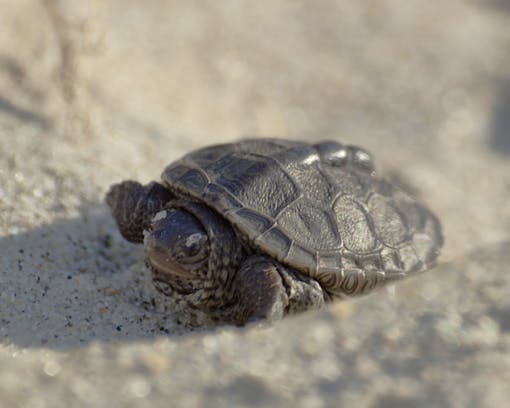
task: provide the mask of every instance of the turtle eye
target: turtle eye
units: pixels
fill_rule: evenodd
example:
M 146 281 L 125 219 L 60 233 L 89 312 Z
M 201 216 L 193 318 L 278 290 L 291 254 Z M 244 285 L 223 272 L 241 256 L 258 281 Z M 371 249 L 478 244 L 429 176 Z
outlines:
M 188 256 L 192 257 L 197 256 L 200 250 L 200 245 L 197 243 L 192 243 L 188 248 Z
M 208 253 L 207 248 L 208 248 L 207 243 L 208 238 L 206 234 L 201 232 L 195 232 L 185 237 L 181 240 L 181 244 L 179 245 L 178 258 L 181 262 L 188 263 L 195 263 L 207 257 Z
M 203 235 L 205 234 L 195 233 L 186 238 L 186 242 L 185 240 L 184 244 L 186 247 L 188 254 L 188 256 L 193 256 L 197 255 L 200 251 L 200 249 L 204 243 L 206 238 L 208 238 Z

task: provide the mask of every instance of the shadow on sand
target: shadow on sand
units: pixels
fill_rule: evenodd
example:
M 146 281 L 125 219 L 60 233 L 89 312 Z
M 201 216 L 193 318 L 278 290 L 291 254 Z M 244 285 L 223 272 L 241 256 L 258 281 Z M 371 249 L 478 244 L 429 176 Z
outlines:
M 13 343 L 21 347 L 72 348 L 94 340 L 117 341 L 133 340 L 163 335 L 185 333 L 185 329 L 175 323 L 165 305 L 165 299 L 153 288 L 150 278 L 143 264 L 143 248 L 125 242 L 117 232 L 114 223 L 105 207 L 100 205 L 85 206 L 78 218 L 64 219 L 20 233 L 0 238 L 0 339 L 5 344 Z

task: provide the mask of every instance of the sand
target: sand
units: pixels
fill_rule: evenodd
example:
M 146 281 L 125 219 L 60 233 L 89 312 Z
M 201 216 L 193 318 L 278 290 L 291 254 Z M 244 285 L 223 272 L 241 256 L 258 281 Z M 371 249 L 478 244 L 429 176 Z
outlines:
M 94 0 L 87 2 L 0 0 L 0 402 L 0 406 L 39 407 L 95 406 L 219 406 L 498 407 L 508 403 L 510 376 L 510 78 L 510 9 L 504 1 L 443 1 L 440 6 L 423 0 L 307 2 L 159 1 Z M 157 178 L 165 165 L 190 150 L 208 144 L 235 140 L 245 135 L 285 137 L 313 141 L 327 138 L 361 145 L 374 153 L 378 172 L 406 186 L 437 213 L 443 224 L 446 243 L 437 268 L 366 297 L 334 304 L 325 310 L 287 319 L 274 325 L 189 331 L 174 320 L 164 297 L 154 290 L 143 264 L 143 250 L 122 240 L 102 199 L 110 184 L 129 177 L 144 182 Z

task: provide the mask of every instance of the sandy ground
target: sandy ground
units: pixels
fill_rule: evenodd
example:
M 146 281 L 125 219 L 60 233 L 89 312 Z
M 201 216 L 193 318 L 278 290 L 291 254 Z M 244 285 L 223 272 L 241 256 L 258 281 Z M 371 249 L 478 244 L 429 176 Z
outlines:
M 80 406 L 249 406 L 468 407 L 501 407 L 510 401 L 510 204 L 510 9 L 505 1 L 449 0 L 438 4 L 423 0 L 278 2 L 93 0 L 88 2 L 0 0 L 0 406 L 39 407 Z M 163 166 L 191 149 L 213 142 L 231 141 L 245 135 L 290 137 L 303 140 L 330 138 L 362 145 L 375 154 L 379 171 L 408 186 L 440 216 L 447 241 L 438 268 L 372 295 L 280 322 L 272 327 L 230 328 L 190 332 L 174 321 L 163 298 L 153 288 L 142 263 L 142 249 L 121 240 L 102 198 L 110 183 L 131 177 L 145 182 L 158 177 Z

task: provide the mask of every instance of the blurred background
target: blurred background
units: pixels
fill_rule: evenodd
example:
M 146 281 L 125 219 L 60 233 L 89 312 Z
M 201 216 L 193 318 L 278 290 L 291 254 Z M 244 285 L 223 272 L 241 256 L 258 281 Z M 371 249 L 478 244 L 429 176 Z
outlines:
M 90 0 L 86 2 L 57 0 L 0 0 L 0 353 L 0 389 L 7 406 L 56 406 L 63 401 L 99 406 L 114 398 L 121 406 L 146 398 L 156 405 L 171 398 L 185 406 L 202 406 L 208 401 L 227 406 L 301 403 L 316 407 L 351 403 L 373 407 L 414 406 L 503 406 L 509 399 L 510 290 L 508 280 L 510 233 L 510 2 L 503 0 L 445 0 L 439 4 L 425 0 L 237 1 Z M 220 331 L 192 335 L 172 321 L 143 271 L 142 250 L 121 240 L 102 201 L 109 184 L 129 177 L 145 182 L 157 178 L 165 165 L 198 146 L 235 140 L 244 136 L 272 136 L 314 141 L 326 138 L 363 146 L 374 154 L 378 171 L 407 187 L 437 213 L 443 225 L 446 242 L 439 267 L 394 289 L 297 319 L 288 319 L 270 330 Z M 304 326 L 311 334 L 302 339 Z

